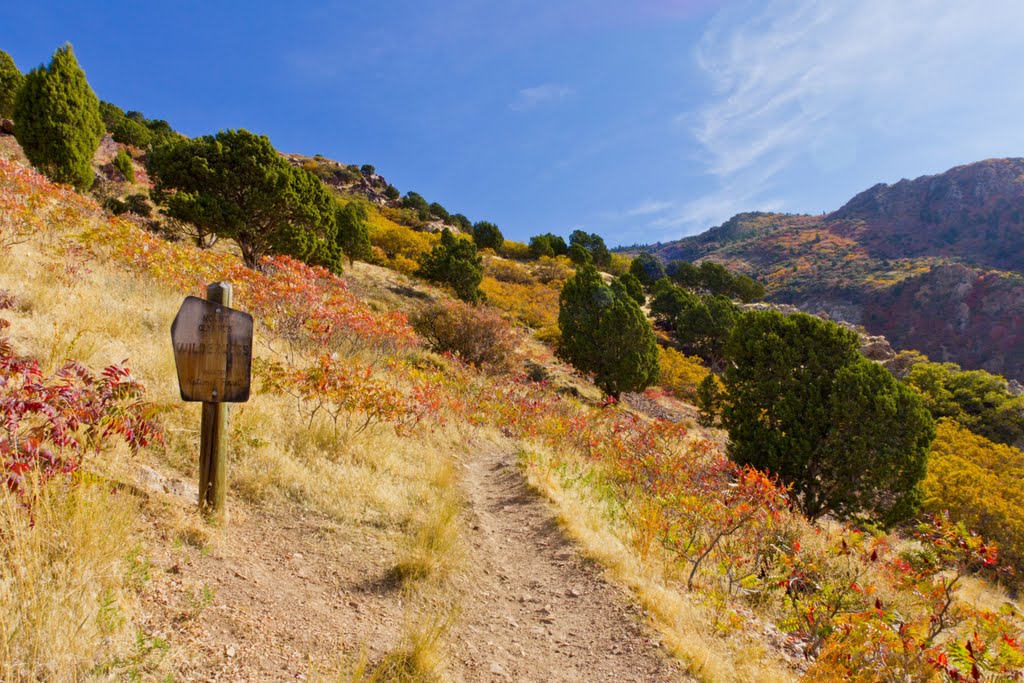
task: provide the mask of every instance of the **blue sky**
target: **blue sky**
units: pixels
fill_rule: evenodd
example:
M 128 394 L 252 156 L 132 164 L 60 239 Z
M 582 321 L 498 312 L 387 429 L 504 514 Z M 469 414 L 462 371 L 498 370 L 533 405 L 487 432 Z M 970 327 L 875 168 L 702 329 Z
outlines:
M 140 2 L 66 3 L 35 0 L 4 9 L 0 43 L 23 71 L 46 61 L 57 46 L 69 40 L 99 97 L 168 121 L 190 136 L 239 127 L 266 134 L 281 151 L 320 154 L 349 163 L 371 163 L 402 191 L 413 190 L 475 220 L 492 220 L 514 240 L 549 231 L 566 234 L 577 228 L 599 233 L 612 245 L 670 240 L 714 226 L 741 210 L 771 210 L 811 213 L 833 210 L 857 192 L 879 182 L 894 182 L 985 158 L 1024 155 L 1024 3 L 1017 0 L 791 0 L 787 2 L 718 2 L 711 0 L 525 0 L 511 3 L 482 0 L 358 2 Z

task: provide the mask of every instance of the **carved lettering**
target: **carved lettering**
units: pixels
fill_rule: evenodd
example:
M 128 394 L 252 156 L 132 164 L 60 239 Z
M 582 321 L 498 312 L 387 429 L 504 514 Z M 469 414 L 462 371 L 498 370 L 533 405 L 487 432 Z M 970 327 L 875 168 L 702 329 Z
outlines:
M 252 318 L 246 313 L 194 297 L 187 297 L 172 324 L 172 342 L 182 398 L 187 401 L 222 402 L 239 402 L 248 400 L 251 381 L 252 340 L 253 328 Z

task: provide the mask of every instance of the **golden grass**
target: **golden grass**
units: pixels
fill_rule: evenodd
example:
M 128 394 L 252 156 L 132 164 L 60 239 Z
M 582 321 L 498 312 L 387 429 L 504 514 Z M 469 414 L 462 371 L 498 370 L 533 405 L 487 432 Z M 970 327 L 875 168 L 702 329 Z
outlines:
M 451 610 L 431 611 L 420 609 L 407 623 L 400 642 L 376 661 L 372 661 L 364 647 L 352 663 L 342 666 L 342 674 L 330 680 L 349 683 L 437 683 L 444 681 L 445 655 L 444 639 L 453 624 L 455 614 Z
M 463 561 L 459 526 L 462 501 L 457 494 L 455 456 L 461 449 L 456 435 L 442 430 L 406 438 L 381 425 L 353 435 L 319 418 L 310 425 L 300 417 L 293 399 L 254 393 L 249 403 L 230 406 L 229 511 L 234 497 L 258 505 L 292 504 L 322 513 L 341 522 L 378 528 L 396 562 L 394 574 L 402 579 L 406 605 L 422 605 L 427 599 L 446 606 L 423 614 L 444 615 L 444 628 L 430 619 L 410 618 L 403 642 L 386 671 L 405 661 L 410 671 L 439 670 L 445 633 L 458 604 L 447 595 L 447 578 Z M 0 552 L 3 558 L 0 587 L 0 645 L 5 647 L 0 664 L 0 681 L 42 678 L 73 681 L 90 670 L 125 673 L 150 651 L 153 639 L 141 636 L 130 607 L 140 587 L 124 580 L 126 548 L 139 548 L 143 564 L 147 553 L 143 530 L 131 527 L 138 514 L 123 497 L 106 498 L 96 485 L 44 493 L 35 527 L 28 525 L 25 512 L 5 499 L 0 507 Z M 59 237 L 42 234 L 0 256 L 0 290 L 10 290 L 17 304 L 2 315 L 12 323 L 9 334 L 19 353 L 37 358 L 50 370 L 72 357 L 96 368 L 124 360 L 148 390 L 148 398 L 160 406 L 167 444 L 145 449 L 139 457 L 157 469 L 194 480 L 197 476 L 199 406 L 180 402 L 170 341 L 170 324 L 183 298 L 182 293 L 124 271 L 119 265 L 82 256 L 66 274 Z M 205 548 L 218 534 L 182 505 L 146 507 L 178 542 Z M 134 482 L 135 463 L 120 452 L 87 462 L 86 471 L 101 474 L 101 481 Z M 117 630 L 103 626 L 104 618 L 117 613 Z M 177 644 L 157 643 L 161 651 L 177 652 Z M 256 355 L 269 353 L 257 343 Z
M 531 445 L 530 451 L 522 453 L 520 458 L 529 485 L 554 504 L 561 526 L 577 541 L 588 556 L 608 568 L 615 580 L 628 588 L 650 615 L 654 627 L 660 632 L 664 646 L 687 666 L 690 673 L 706 683 L 754 682 L 781 683 L 796 680 L 796 674 L 775 655 L 765 650 L 762 640 L 742 632 L 722 633 L 712 606 L 701 604 L 697 594 L 688 593 L 679 587 L 676 568 L 657 552 L 638 552 L 638 541 L 624 527 L 614 524 L 608 506 L 593 489 L 567 484 L 572 473 L 565 469 L 551 467 L 549 461 L 551 454 L 544 446 Z
M 31 516 L 27 513 L 20 500 L 0 486 L 0 680 L 79 680 L 99 665 L 118 660 L 132 648 L 129 620 L 135 608 L 135 599 L 127 583 L 133 580 L 129 558 L 130 530 L 135 507 L 125 494 L 114 494 L 101 484 L 66 486 L 54 484 L 37 490 Z

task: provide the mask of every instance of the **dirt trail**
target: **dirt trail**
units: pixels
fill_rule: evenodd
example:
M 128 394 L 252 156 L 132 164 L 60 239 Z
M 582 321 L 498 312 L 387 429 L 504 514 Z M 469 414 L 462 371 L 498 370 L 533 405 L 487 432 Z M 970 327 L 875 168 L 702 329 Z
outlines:
M 201 547 L 171 543 L 155 544 L 153 582 L 143 591 L 148 635 L 170 635 L 172 645 L 186 650 L 176 673 L 188 681 L 274 681 L 305 680 L 312 671 L 328 672 L 345 656 L 354 656 L 358 647 L 365 647 L 370 658 L 380 656 L 397 642 L 402 621 L 401 601 L 388 573 L 395 560 L 380 548 L 388 547 L 366 527 L 343 525 L 319 515 L 281 507 L 255 509 L 234 502 L 231 521 L 222 538 Z
M 191 681 L 271 681 L 306 680 L 310 673 L 331 671 L 343 656 L 354 657 L 362 647 L 373 661 L 398 643 L 403 623 L 402 593 L 388 575 L 395 562 L 383 531 L 371 525 L 345 524 L 282 504 L 260 510 L 234 501 L 229 525 L 220 537 L 177 543 L 161 531 L 158 510 L 153 510 L 152 579 L 143 592 L 143 628 L 148 637 L 164 638 L 182 651 L 175 677 Z M 661 682 L 690 680 L 658 645 L 656 635 L 644 625 L 642 611 L 630 602 L 624 591 L 604 581 L 601 567 L 583 558 L 562 532 L 544 501 L 527 489 L 509 445 L 484 442 L 464 456 L 463 486 L 468 506 L 465 521 L 468 568 L 456 583 L 458 615 L 448 637 L 448 668 L 454 683 L 502 681 L 529 682 Z M 179 494 L 175 506 L 185 504 Z
M 658 645 L 655 634 L 642 623 L 642 613 L 621 590 L 604 581 L 600 567 L 582 557 L 557 524 L 551 511 L 537 495 L 529 491 L 515 465 L 515 457 L 509 448 L 487 443 L 466 459 L 464 483 L 470 506 L 470 551 L 474 584 L 462 598 L 462 613 L 453 635 L 453 676 L 457 681 L 576 682 L 677 681 L 690 680 Z

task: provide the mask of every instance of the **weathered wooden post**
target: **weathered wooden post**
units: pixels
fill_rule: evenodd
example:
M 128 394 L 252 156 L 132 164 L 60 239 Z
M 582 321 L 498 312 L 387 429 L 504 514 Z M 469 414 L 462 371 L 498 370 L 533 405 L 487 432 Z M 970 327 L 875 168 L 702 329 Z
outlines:
M 202 402 L 199 472 L 199 507 L 205 513 L 224 518 L 226 483 L 226 442 L 228 412 L 226 402 L 246 402 L 250 394 L 253 321 L 250 315 L 231 308 L 232 288 L 229 283 L 219 282 L 208 285 L 206 300 L 187 296 L 172 325 L 171 333 L 182 400 Z

